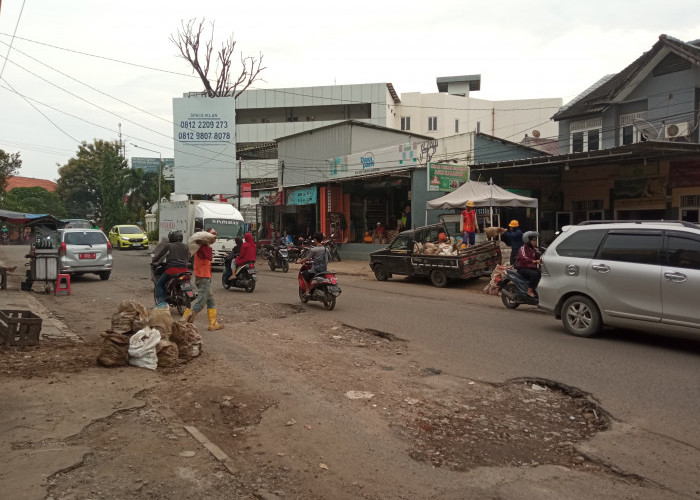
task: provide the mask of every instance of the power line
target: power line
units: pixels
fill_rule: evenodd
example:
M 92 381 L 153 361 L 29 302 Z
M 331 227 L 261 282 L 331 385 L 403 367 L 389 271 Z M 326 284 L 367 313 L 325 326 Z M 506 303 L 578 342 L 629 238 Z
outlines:
M 15 27 L 10 43 L 8 47 L 8 51 L 3 64 L 2 69 L 0 69 L 0 79 L 2 78 L 7 60 L 7 57 L 12 49 L 12 45 L 16 37 L 16 32 L 18 28 L 22 15 L 25 3 L 25 0 L 23 0 L 21 9 Z

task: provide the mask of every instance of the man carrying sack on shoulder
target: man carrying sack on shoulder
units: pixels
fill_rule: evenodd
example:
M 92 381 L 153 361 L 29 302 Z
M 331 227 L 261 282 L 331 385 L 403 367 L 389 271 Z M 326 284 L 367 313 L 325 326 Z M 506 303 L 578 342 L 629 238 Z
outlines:
M 195 283 L 198 290 L 198 295 L 191 309 L 186 309 L 183 315 L 183 319 L 192 324 L 195 318 L 206 304 L 209 322 L 208 330 L 219 330 L 223 328 L 217 321 L 217 313 L 213 293 L 211 289 L 211 264 L 213 256 L 213 250 L 211 246 L 216 240 L 217 232 L 210 228 L 208 231 L 195 233 L 188 240 L 189 245 L 199 246 L 194 255 L 194 267 Z

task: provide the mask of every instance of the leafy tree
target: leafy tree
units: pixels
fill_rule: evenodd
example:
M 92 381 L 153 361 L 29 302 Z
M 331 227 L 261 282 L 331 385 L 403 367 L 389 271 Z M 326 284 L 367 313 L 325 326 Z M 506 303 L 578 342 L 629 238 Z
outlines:
M 57 192 L 63 201 L 69 217 L 102 219 L 104 227 L 109 227 L 107 221 L 118 221 L 112 223 L 121 223 L 120 218 L 124 216 L 123 196 L 126 191 L 124 179 L 128 170 L 126 161 L 121 154 L 118 142 L 114 141 L 95 140 L 91 145 L 84 142 L 80 145 L 75 157 L 70 159 L 67 164 L 60 168 Z
M 6 194 L 3 200 L 3 208 L 12 211 L 39 214 L 47 213 L 59 218 L 66 218 L 66 212 L 61 199 L 57 193 L 49 191 L 42 187 L 19 187 L 13 189 Z
M 9 154 L 0 149 L 0 192 L 4 192 L 7 185 L 7 178 L 17 174 L 22 164 L 19 153 Z

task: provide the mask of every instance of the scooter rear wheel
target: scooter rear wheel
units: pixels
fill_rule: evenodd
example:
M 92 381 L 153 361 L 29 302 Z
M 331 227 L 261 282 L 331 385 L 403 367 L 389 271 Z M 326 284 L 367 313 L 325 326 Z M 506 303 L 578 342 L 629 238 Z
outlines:
M 226 273 L 223 273 L 222 276 L 222 284 L 224 288 L 228 290 L 231 286 L 227 278 L 226 277 Z
M 502 301 L 505 307 L 509 309 L 515 309 L 521 304 L 513 299 L 512 299 L 502 292 L 501 295 Z M 504 289 L 510 294 L 514 297 L 517 292 L 515 285 L 512 282 L 505 285 Z
M 330 293 L 326 293 L 325 299 L 323 303 L 324 304 L 324 308 L 329 311 L 334 309 L 334 308 L 336 304 L 336 297 Z
M 187 308 L 191 308 L 191 300 L 189 296 L 187 296 L 185 292 L 182 292 L 175 298 L 176 302 L 176 306 L 178 313 L 182 316 Z

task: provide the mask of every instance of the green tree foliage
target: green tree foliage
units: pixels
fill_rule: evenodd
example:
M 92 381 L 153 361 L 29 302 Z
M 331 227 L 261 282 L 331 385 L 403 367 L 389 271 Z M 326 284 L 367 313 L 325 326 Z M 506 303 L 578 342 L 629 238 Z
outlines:
M 13 189 L 5 195 L 2 205 L 4 209 L 12 211 L 39 214 L 50 214 L 58 218 L 66 218 L 66 212 L 61 199 L 57 193 L 49 191 L 41 187 L 19 187 Z
M 19 153 L 9 154 L 0 149 L 0 192 L 4 192 L 7 185 L 7 178 L 17 174 L 22 164 Z
M 76 156 L 70 159 L 67 164 L 59 169 L 58 192 L 63 201 L 69 218 L 84 218 L 100 220 L 102 228 L 108 228 L 116 224 L 136 223 L 145 220 L 146 210 L 151 208 L 158 199 L 158 173 L 144 173 L 142 169 L 131 170 L 120 152 L 119 143 L 97 140 L 93 144 L 84 143 L 80 146 Z M 172 189 L 170 184 L 161 179 L 161 189 L 163 197 L 167 197 Z

